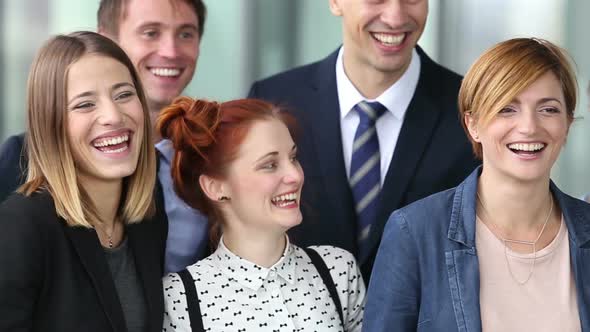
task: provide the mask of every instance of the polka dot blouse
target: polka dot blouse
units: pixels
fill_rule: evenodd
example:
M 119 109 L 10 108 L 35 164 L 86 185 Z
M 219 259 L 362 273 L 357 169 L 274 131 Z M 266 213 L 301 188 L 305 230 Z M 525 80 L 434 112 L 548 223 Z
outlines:
M 329 269 L 342 304 L 344 325 L 343 327 L 333 301 L 318 272 L 308 256 L 301 248 L 288 243 L 280 260 L 270 268 L 261 267 L 230 252 L 221 241 L 218 249 L 210 256 L 187 268 L 195 282 L 205 331 L 316 331 L 320 332 L 341 331 L 361 331 L 362 320 L 364 308 L 365 286 L 353 255 L 342 249 L 330 246 L 311 247 L 319 253 Z M 165 313 L 163 331 L 191 331 L 184 288 L 180 277 L 174 272 L 164 278 Z

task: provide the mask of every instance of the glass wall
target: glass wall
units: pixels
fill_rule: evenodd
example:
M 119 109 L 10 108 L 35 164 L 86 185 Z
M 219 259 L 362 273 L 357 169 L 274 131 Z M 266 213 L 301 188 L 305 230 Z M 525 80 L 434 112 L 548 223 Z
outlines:
M 578 111 L 578 119 L 572 127 L 566 148 L 555 170 L 554 178 L 562 188 L 575 196 L 590 190 L 590 176 L 586 176 L 585 170 L 590 164 L 590 125 L 586 115 L 588 104 L 586 92 L 590 75 L 590 45 L 588 41 L 590 1 L 584 0 L 430 0 L 430 12 L 427 27 L 420 43 L 431 57 L 459 73 L 463 73 L 480 53 L 498 41 L 517 36 L 535 36 L 548 39 L 568 49 L 575 60 L 578 70 L 581 96 Z M 341 42 L 340 19 L 331 15 L 326 0 L 204 0 L 208 7 L 208 17 L 195 79 L 185 91 L 186 95 L 222 100 L 246 96 L 252 81 L 293 67 L 321 59 L 338 48 Z M 0 67 L 0 140 L 24 129 L 24 104 L 27 72 L 35 52 L 51 34 L 68 32 L 81 29 L 95 30 L 98 1 L 44 0 L 2 0 L 0 4 Z

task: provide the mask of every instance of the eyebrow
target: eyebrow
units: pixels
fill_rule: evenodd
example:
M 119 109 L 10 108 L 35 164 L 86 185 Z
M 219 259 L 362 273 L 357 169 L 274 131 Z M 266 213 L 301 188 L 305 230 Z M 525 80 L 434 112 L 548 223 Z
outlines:
M 270 152 L 257 159 L 255 163 L 257 163 L 266 158 L 270 156 L 275 156 L 279 154 L 277 151 L 272 151 L 274 152 Z M 297 149 L 297 145 L 296 147 L 295 143 L 291 149 L 291 152 Z
M 151 28 L 166 27 L 169 25 L 160 22 L 152 21 L 154 22 L 149 21 L 143 23 L 137 27 L 137 30 L 140 31 L 147 28 Z M 191 29 L 195 31 L 196 32 L 198 32 L 199 28 L 198 30 L 198 26 L 192 23 L 184 23 L 174 29 L 178 30 L 187 29 Z
M 551 97 L 546 97 L 548 98 L 542 98 L 536 103 L 539 104 L 545 103 L 553 101 L 559 103 L 561 106 L 562 104 L 562 103 L 559 99 Z M 517 98 L 516 98 L 511 102 L 519 104 L 521 103 L 519 99 Z
M 93 91 L 87 91 L 79 94 L 71 98 L 68 102 L 68 104 L 75 100 L 80 98 L 85 97 L 96 95 L 97 94 Z M 134 85 L 128 82 L 122 82 L 114 84 L 110 89 L 115 90 L 126 86 L 135 89 Z

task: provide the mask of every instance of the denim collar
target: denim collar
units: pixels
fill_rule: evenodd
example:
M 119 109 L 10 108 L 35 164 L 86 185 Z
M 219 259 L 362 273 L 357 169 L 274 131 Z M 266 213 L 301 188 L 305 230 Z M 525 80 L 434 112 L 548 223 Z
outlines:
M 451 219 L 448 232 L 449 239 L 471 248 L 475 248 L 476 208 L 476 196 L 478 180 L 482 170 L 482 166 L 478 166 L 455 190 L 451 215 Z M 550 189 L 562 211 L 571 239 L 574 245 L 581 247 L 588 245 L 590 241 L 590 205 L 582 201 L 563 193 L 551 180 L 550 185 Z

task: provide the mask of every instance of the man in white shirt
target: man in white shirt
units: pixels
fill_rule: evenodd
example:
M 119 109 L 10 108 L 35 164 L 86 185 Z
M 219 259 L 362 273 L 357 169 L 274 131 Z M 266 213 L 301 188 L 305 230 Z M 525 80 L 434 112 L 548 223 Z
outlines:
M 292 109 L 302 130 L 297 140 L 299 155 L 306 177 L 302 195 L 303 224 L 291 231 L 292 240 L 299 245 L 330 244 L 343 248 L 355 254 L 367 283 L 387 217 L 394 210 L 433 193 L 455 186 L 469 174 L 477 164 L 458 118 L 457 97 L 461 77 L 431 60 L 417 44 L 425 26 L 428 9 L 428 0 L 328 0 L 333 15 L 342 16 L 343 46 L 321 61 L 297 68 L 254 83 L 248 96 L 288 105 Z

